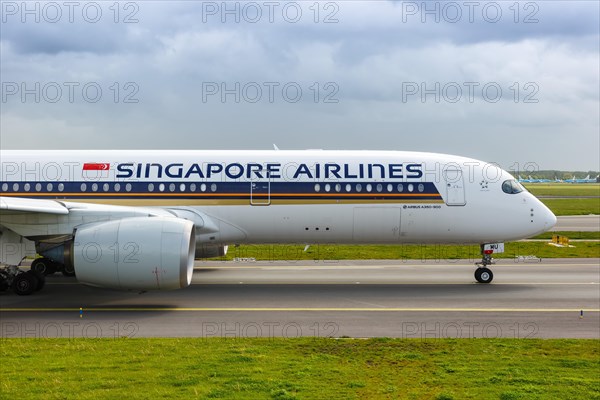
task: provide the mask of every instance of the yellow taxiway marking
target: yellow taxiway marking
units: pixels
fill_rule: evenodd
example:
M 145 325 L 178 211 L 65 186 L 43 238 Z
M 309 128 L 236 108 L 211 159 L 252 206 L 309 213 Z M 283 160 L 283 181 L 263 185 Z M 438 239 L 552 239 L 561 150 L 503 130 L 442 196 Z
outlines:
M 241 284 L 250 285 L 341 285 L 354 285 L 358 284 L 369 285 L 436 285 L 440 286 L 449 285 L 466 285 L 483 286 L 483 284 L 472 282 L 425 282 L 403 281 L 400 280 L 396 281 L 355 281 L 341 282 L 337 281 L 333 282 L 313 281 L 234 281 L 210 282 L 194 282 L 190 285 L 237 285 Z M 565 282 L 561 283 L 557 282 L 496 282 L 489 284 L 490 286 L 499 285 L 560 285 L 564 286 L 575 285 L 600 285 L 600 282 Z M 47 282 L 46 285 L 84 285 L 77 282 Z
M 71 308 L 1 308 L 0 312 L 79 312 L 82 310 L 86 312 L 91 312 L 95 311 L 104 312 L 145 312 L 149 311 L 156 312 L 174 311 L 181 312 L 279 312 L 309 312 L 313 311 L 320 312 L 482 312 L 487 313 L 530 312 L 542 312 L 546 313 L 553 312 L 600 312 L 600 309 L 560 308 L 452 308 L 383 308 L 363 307 L 359 308 L 351 307 L 347 308 L 325 307 L 260 307 L 256 308 L 250 307 L 141 307 L 129 307 L 125 308 L 115 307 L 108 307 L 86 308 L 73 307 Z
M 213 270 L 229 270 L 238 269 L 242 270 L 253 269 L 276 270 L 311 270 L 330 269 L 334 270 L 343 269 L 387 269 L 420 268 L 445 268 L 460 267 L 476 269 L 473 264 L 458 263 L 456 264 L 416 264 L 378 265 L 355 265 L 339 264 L 335 261 L 331 261 L 324 265 L 322 264 L 309 265 L 305 264 L 296 264 L 292 262 L 288 265 L 265 265 L 248 263 L 244 264 L 216 266 L 208 266 L 198 265 L 194 266 L 194 271 Z M 520 267 L 527 265 L 527 267 L 541 267 L 545 268 L 552 267 L 556 267 L 563 268 L 577 266 L 585 266 L 598 268 L 598 264 L 591 263 L 546 264 L 520 263 L 513 264 L 503 264 L 496 268 L 502 268 L 515 266 Z
M 190 284 L 192 285 L 237 285 L 241 284 L 248 285 L 323 285 L 347 286 L 359 284 L 368 285 L 422 285 L 432 286 L 463 285 L 484 286 L 486 285 L 475 282 L 418 282 L 397 280 L 399 281 L 351 281 L 345 282 L 301 281 L 296 282 L 292 281 L 234 281 L 212 282 L 198 282 Z M 565 286 L 574 285 L 600 285 L 600 283 L 594 282 L 553 283 L 549 282 L 497 282 L 489 284 L 490 286 L 499 285 L 561 285 Z
M 309 281 L 289 282 L 257 281 L 225 281 L 221 282 L 203 282 L 193 283 L 189 286 L 239 286 L 243 285 L 248 286 L 335 286 L 339 287 L 346 286 L 404 286 L 439 286 L 485 286 L 487 285 L 475 282 L 449 282 L 445 283 L 435 282 L 404 282 L 400 281 L 390 282 L 370 282 L 360 281 L 338 282 L 313 282 Z M 600 283 L 593 282 L 585 283 L 578 282 L 576 283 L 552 283 L 530 282 L 500 282 L 489 284 L 489 286 L 600 286 Z M 73 283 L 46 283 L 47 286 L 76 285 L 83 285 L 74 281 Z

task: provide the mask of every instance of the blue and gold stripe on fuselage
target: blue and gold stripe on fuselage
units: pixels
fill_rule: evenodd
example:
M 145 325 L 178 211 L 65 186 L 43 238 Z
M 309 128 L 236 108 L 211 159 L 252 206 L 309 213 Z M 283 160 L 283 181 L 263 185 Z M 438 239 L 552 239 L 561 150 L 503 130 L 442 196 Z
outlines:
M 406 203 L 443 203 L 443 199 L 433 182 L 402 183 L 394 182 L 265 182 L 162 182 L 0 182 L 0 195 L 4 196 L 34 198 L 55 199 L 80 202 L 134 206 L 193 206 L 267 204 L 383 204 Z

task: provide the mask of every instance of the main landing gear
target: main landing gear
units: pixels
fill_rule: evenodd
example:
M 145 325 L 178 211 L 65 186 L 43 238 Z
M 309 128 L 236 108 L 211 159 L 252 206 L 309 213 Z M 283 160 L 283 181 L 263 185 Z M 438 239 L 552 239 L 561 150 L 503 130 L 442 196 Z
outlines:
M 18 266 L 4 266 L 0 267 L 0 291 L 11 289 L 18 295 L 29 295 L 42 289 L 45 284 L 45 276 L 61 271 L 64 276 L 75 276 L 75 272 L 72 267 L 68 267 L 60 263 L 55 262 L 48 258 L 38 258 L 33 261 L 30 270 L 26 271 L 21 270 Z
M 29 295 L 42 289 L 45 284 L 45 279 L 44 275 L 32 270 L 26 271 L 21 271 L 17 266 L 8 266 L 0 269 L 0 292 L 11 288 L 17 295 Z
M 482 283 L 491 283 L 493 279 L 493 274 L 491 270 L 486 266 L 494 264 L 492 256 L 494 250 L 486 250 L 483 245 L 481 245 L 482 261 L 474 264 L 478 267 L 475 271 L 474 275 L 477 282 Z
M 72 268 L 68 268 L 64 265 L 53 261 L 48 258 L 38 258 L 33 261 L 31 265 L 31 270 L 43 275 L 50 275 L 60 271 L 63 275 L 68 276 L 75 276 L 75 272 Z

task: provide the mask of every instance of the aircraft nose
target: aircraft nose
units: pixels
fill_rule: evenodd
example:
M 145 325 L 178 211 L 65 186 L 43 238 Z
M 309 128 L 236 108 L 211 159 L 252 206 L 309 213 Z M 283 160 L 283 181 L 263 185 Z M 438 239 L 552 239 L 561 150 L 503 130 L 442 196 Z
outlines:
M 557 222 L 557 218 L 553 212 L 547 207 L 545 207 L 544 214 L 544 218 L 545 226 L 546 230 L 548 230 L 555 226 Z
M 535 226 L 536 234 L 548 231 L 557 224 L 557 218 L 551 210 L 543 203 L 538 199 L 531 195 L 531 219 L 532 227 Z

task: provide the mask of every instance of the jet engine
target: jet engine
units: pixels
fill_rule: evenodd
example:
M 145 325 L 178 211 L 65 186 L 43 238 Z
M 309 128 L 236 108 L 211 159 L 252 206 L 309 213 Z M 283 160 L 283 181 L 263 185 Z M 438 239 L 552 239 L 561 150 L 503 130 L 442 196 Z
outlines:
M 166 290 L 187 287 L 192 281 L 195 247 L 195 228 L 192 222 L 178 218 L 162 217 L 135 217 L 83 225 L 76 228 L 73 240 L 70 246 L 69 257 L 72 262 L 77 278 L 81 283 L 101 287 L 130 290 Z

